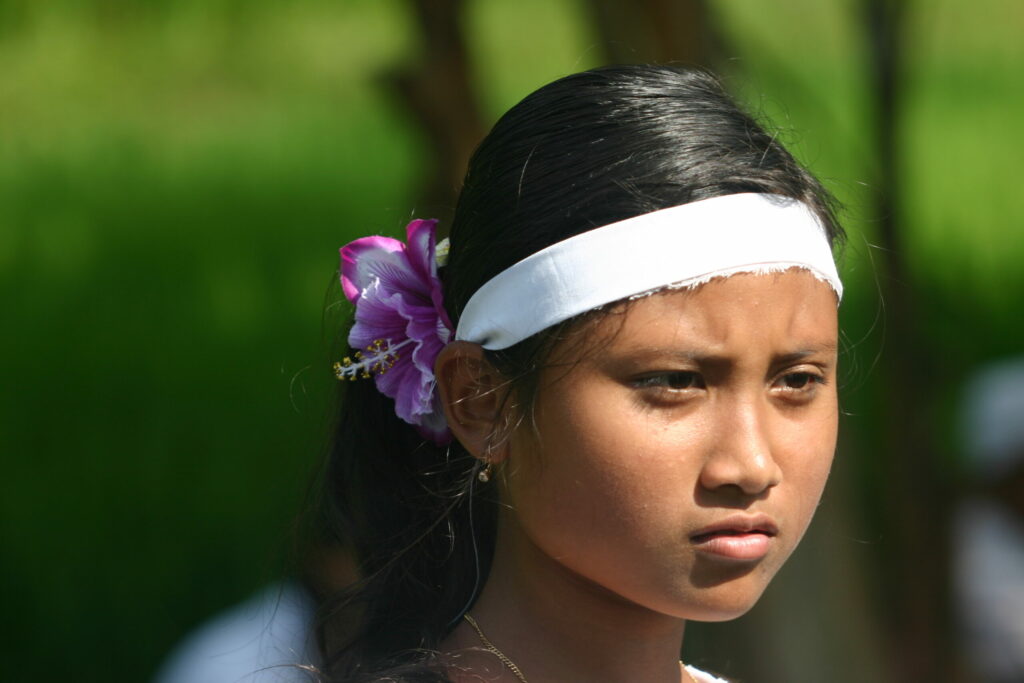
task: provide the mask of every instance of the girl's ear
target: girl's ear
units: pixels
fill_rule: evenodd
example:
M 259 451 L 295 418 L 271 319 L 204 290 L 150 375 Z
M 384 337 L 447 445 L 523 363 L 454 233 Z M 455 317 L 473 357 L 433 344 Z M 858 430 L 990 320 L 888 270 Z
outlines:
M 457 440 L 475 457 L 490 463 L 500 462 L 505 458 L 507 449 L 503 447 L 507 436 L 498 433 L 505 422 L 502 418 L 502 412 L 508 408 L 506 401 L 508 382 L 485 358 L 483 348 L 478 344 L 457 340 L 445 346 L 435 362 L 435 376 L 449 428 Z

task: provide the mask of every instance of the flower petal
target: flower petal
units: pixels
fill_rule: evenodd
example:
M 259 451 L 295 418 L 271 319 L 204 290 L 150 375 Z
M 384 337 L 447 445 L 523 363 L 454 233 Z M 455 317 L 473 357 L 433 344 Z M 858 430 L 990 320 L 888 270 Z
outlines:
M 419 274 L 423 282 L 427 282 L 436 276 L 435 249 L 435 232 L 437 220 L 433 219 L 418 219 L 410 222 L 406 227 L 407 239 L 407 255 L 409 263 Z
M 366 296 L 359 300 L 356 310 L 355 321 L 349 333 L 348 342 L 354 350 L 363 350 L 378 339 L 388 340 L 393 347 L 406 337 L 407 316 L 401 314 L 400 309 L 405 306 L 401 294 L 394 294 L 389 297 L 379 298 L 375 296 Z
M 375 382 L 378 390 L 395 401 L 395 412 L 403 420 L 411 424 L 418 424 L 422 415 L 430 410 L 429 396 L 425 402 L 423 395 L 422 388 L 423 381 L 422 374 L 415 368 L 408 355 L 402 355 L 388 371 L 375 377 Z
M 435 258 L 436 248 L 436 219 L 416 220 L 409 223 L 407 227 L 407 256 L 411 265 L 416 268 L 428 285 L 428 294 L 440 318 L 449 329 L 454 332 L 454 328 L 443 305 L 443 296 L 440 281 L 437 274 L 437 266 Z
M 423 436 L 431 440 L 439 446 L 443 446 L 451 442 L 452 435 L 440 404 L 440 399 L 434 391 L 436 402 L 435 408 L 429 415 L 425 415 L 421 423 L 417 427 L 418 432 Z
M 436 316 L 432 317 L 423 316 L 420 311 L 414 310 L 406 328 L 407 336 L 417 340 L 416 348 L 412 353 L 413 361 L 421 372 L 433 378 L 434 362 L 446 343 L 439 337 Z
M 341 280 L 344 294 L 352 303 L 356 303 L 362 292 L 381 279 L 382 273 L 395 268 L 402 268 L 406 262 L 404 253 L 405 247 L 401 242 L 392 238 L 377 236 L 356 239 L 340 249 L 341 265 Z

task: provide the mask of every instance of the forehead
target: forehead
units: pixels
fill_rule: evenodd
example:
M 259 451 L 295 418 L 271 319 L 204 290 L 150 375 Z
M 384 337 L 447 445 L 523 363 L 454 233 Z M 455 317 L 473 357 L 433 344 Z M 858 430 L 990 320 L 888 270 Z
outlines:
M 781 273 L 759 274 L 743 273 L 716 279 L 693 289 L 667 290 L 618 305 L 604 315 L 595 318 L 588 327 L 593 340 L 607 351 L 622 349 L 671 346 L 710 353 L 741 353 L 745 351 L 765 350 L 787 352 L 800 348 L 836 349 L 838 332 L 836 297 L 831 287 L 804 269 L 792 269 Z

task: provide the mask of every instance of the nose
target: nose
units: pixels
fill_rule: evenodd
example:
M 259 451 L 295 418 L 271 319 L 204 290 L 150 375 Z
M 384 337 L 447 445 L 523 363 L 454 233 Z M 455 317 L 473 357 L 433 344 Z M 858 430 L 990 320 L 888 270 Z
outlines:
M 707 457 L 702 469 L 699 480 L 702 487 L 710 491 L 734 487 L 751 496 L 759 495 L 780 483 L 782 479 L 782 472 L 773 454 L 770 426 L 770 408 L 754 400 L 725 402 L 719 406 L 714 417 L 713 435 Z

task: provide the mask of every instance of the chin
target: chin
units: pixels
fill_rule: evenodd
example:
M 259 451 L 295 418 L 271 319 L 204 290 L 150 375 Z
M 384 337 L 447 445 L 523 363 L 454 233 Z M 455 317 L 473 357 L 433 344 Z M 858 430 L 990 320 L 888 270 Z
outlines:
M 688 621 L 715 622 L 729 621 L 742 616 L 755 606 L 780 567 L 780 562 L 734 563 L 700 559 L 684 573 L 666 582 L 650 581 L 636 591 L 617 592 L 620 598 L 649 610 Z
M 691 594 L 683 616 L 688 620 L 708 622 L 720 622 L 733 620 L 745 614 L 756 605 L 768 584 L 768 580 L 756 571 L 743 577 L 696 589 L 695 593 Z
M 703 605 L 689 612 L 685 618 L 689 621 L 712 622 L 724 622 L 733 620 L 742 616 L 746 613 L 756 604 L 757 600 L 755 599 L 743 603 L 727 604 Z

